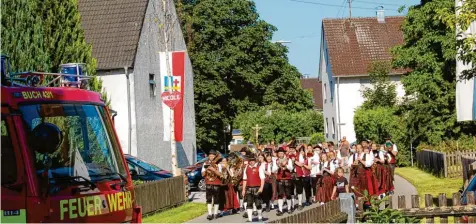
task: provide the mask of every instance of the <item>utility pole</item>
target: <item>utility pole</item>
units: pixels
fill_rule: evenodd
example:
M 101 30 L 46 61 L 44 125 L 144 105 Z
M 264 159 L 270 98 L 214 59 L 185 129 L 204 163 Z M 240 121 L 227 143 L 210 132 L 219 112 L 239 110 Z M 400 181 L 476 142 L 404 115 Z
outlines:
M 255 132 L 255 136 L 257 148 L 259 145 L 259 141 L 258 143 L 259 137 L 259 130 L 263 129 L 261 128 L 263 127 L 260 127 L 257 123 L 256 126 L 252 128 Z
M 352 0 L 348 0 L 349 6 L 349 19 L 353 18 L 352 17 L 352 7 L 351 9 L 352 4 Z
M 174 176 L 176 176 L 180 175 L 178 168 L 177 159 L 177 152 L 175 139 L 174 122 L 174 110 L 175 109 L 171 108 L 170 113 L 170 142 L 171 152 L 172 172 Z M 168 21 L 169 16 L 168 13 L 168 9 L 167 0 L 162 0 L 163 6 L 164 16 L 165 20 L 163 28 L 164 32 L 165 46 L 166 66 L 167 70 L 167 75 L 169 78 L 169 80 L 173 80 L 173 76 L 171 71 L 168 47 L 169 39 L 168 34 L 170 23 L 170 21 Z M 173 88 L 168 88 L 171 94 L 173 92 Z

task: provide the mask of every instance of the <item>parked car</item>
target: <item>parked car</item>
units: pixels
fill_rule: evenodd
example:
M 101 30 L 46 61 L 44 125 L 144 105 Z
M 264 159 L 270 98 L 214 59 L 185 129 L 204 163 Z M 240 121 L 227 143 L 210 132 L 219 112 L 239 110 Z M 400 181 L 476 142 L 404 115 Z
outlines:
M 472 191 L 476 193 L 476 176 L 472 178 L 466 188 L 462 191 L 461 198 L 461 205 L 467 205 L 467 192 Z M 460 223 L 468 223 L 468 216 L 462 216 L 460 221 L 462 222 Z M 475 198 L 476 200 L 476 196 L 475 194 Z
M 191 188 L 194 188 L 199 190 L 200 191 L 205 191 L 206 187 L 205 180 L 202 176 L 201 171 L 204 162 L 205 163 L 208 159 L 208 157 L 206 157 L 202 159 L 197 161 L 198 162 L 194 164 L 184 168 L 190 172 L 187 173 L 188 181 L 189 183 Z M 223 159 L 224 158 L 228 158 L 228 154 L 222 154 Z
M 139 180 L 146 181 L 159 180 L 167 178 L 173 177 L 172 173 L 166 170 L 160 168 L 150 163 L 131 155 L 125 154 L 125 157 L 133 180 Z

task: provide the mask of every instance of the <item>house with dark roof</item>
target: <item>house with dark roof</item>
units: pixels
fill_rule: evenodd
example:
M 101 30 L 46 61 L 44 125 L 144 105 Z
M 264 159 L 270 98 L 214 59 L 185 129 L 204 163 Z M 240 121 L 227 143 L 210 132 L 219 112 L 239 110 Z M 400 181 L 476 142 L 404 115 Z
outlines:
M 322 94 L 322 82 L 318 79 L 320 78 L 301 77 L 300 81 L 302 88 L 309 90 L 312 92 L 312 96 L 313 100 L 314 108 L 316 110 L 322 111 L 323 107 Z
M 111 108 L 117 112 L 115 119 L 115 126 L 123 151 L 153 163 L 166 170 L 171 170 L 171 110 L 162 102 L 161 94 L 168 83 L 175 83 L 173 88 L 178 88 L 183 94 L 182 120 L 183 140 L 176 143 L 178 165 L 182 167 L 194 163 L 196 155 L 196 140 L 192 66 L 186 51 L 185 44 L 173 1 L 131 0 L 79 0 L 79 8 L 82 24 L 87 42 L 92 44 L 92 52 L 97 61 L 97 73 L 103 82 L 103 87 L 111 101 Z M 173 72 L 173 82 L 167 76 L 169 71 L 167 65 L 173 64 L 175 59 L 169 52 L 183 52 L 182 68 L 183 80 L 175 79 L 175 66 Z M 179 121 L 175 120 L 176 128 Z
M 377 18 L 373 17 L 367 18 L 323 19 L 322 24 L 319 69 L 319 77 L 322 82 L 322 96 L 325 134 L 327 140 L 336 142 L 345 136 L 349 142 L 356 141 L 353 119 L 355 109 L 363 103 L 362 90 L 370 86 L 370 80 L 368 74 L 368 68 L 375 61 L 389 61 L 393 58 L 390 52 L 391 48 L 403 43 L 403 33 L 401 29 L 404 17 L 398 16 L 386 17 L 381 16 Z M 403 97 L 405 93 L 399 78 L 407 71 L 398 69 L 390 72 L 390 81 L 396 84 L 398 97 Z

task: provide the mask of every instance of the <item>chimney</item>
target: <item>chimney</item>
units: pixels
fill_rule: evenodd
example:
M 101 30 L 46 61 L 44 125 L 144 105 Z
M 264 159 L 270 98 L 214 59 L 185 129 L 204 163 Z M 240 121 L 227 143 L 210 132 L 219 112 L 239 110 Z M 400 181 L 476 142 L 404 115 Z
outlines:
M 383 6 L 379 6 L 381 7 L 378 7 L 376 12 L 377 18 L 378 23 L 385 23 L 384 7 Z

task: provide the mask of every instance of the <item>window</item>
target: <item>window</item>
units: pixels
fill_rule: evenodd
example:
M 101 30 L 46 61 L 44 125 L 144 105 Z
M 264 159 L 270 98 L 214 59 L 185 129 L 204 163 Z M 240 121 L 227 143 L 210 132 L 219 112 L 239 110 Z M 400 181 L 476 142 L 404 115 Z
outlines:
M 331 104 L 333 101 L 333 89 L 334 85 L 333 87 L 333 81 L 330 81 L 330 90 Z
M 12 184 L 16 182 L 17 178 L 17 171 L 16 160 L 13 148 L 13 144 L 12 144 L 7 125 L 5 118 L 2 117 L 1 124 L 1 184 Z
M 51 172 L 52 180 L 59 178 L 74 176 L 81 176 L 94 182 L 113 177 L 118 178 L 118 173 L 126 175 L 125 166 L 122 159 L 121 153 L 113 132 L 112 124 L 108 122 L 104 108 L 95 105 L 77 104 L 35 104 L 21 106 L 20 110 L 29 132 L 42 122 L 47 122 L 56 125 L 63 133 L 63 140 L 59 148 L 53 153 L 48 156 L 51 163 L 49 170 Z M 40 175 L 45 168 L 45 155 L 39 152 L 35 152 L 35 166 L 37 174 Z
M 328 134 L 328 126 L 329 128 L 328 122 L 328 118 L 326 118 L 326 122 L 325 129 L 326 134 Z
M 146 173 L 146 171 L 142 168 L 132 163 L 128 162 L 127 165 L 128 163 L 129 170 L 135 170 L 137 173 L 137 175 L 145 175 Z
M 149 74 L 149 82 L 150 96 L 152 97 L 156 96 L 156 89 L 155 74 Z
M 324 84 L 324 88 L 323 95 L 324 93 L 323 99 L 324 97 L 324 102 L 328 101 L 327 100 L 327 86 L 325 82 Z
M 336 134 L 335 120 L 336 119 L 332 118 L 332 134 Z

